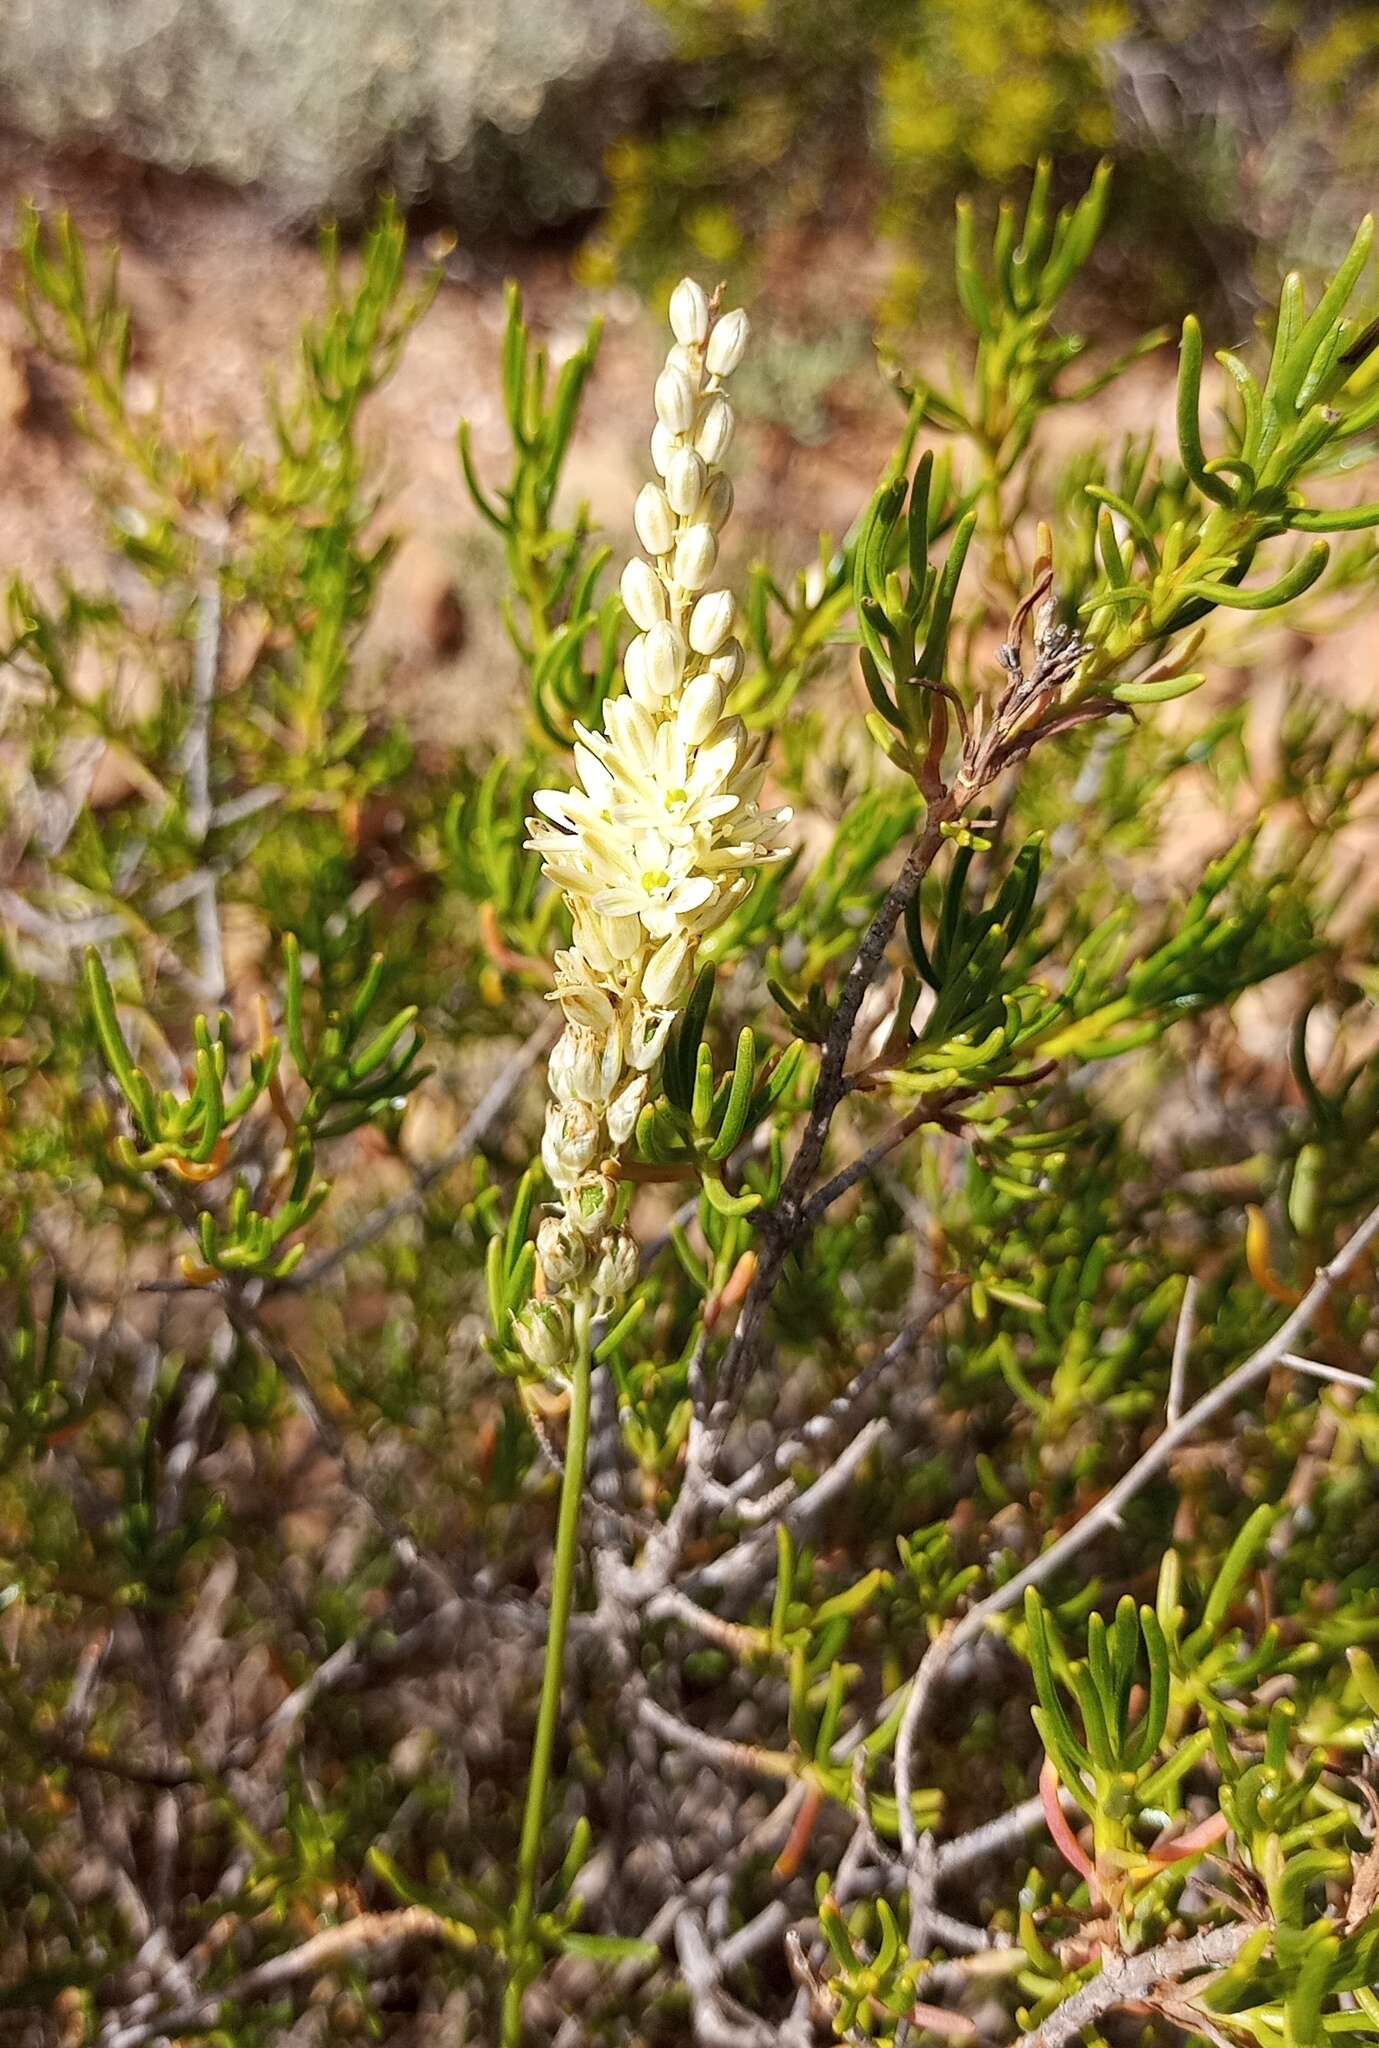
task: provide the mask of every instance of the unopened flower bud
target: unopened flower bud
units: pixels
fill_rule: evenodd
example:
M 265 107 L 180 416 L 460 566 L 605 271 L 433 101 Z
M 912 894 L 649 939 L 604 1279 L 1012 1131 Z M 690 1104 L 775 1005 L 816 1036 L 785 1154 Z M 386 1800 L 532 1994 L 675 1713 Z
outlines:
M 575 1230 L 588 1241 L 597 1240 L 610 1222 L 616 1197 L 616 1183 L 605 1174 L 595 1173 L 583 1177 L 569 1193 L 566 1202 L 566 1216 Z
M 645 635 L 639 635 L 630 642 L 623 656 L 623 673 L 628 693 L 634 702 L 646 709 L 655 709 L 661 698 L 651 687 L 646 675 L 645 646 Z
M 594 1109 L 585 1101 L 548 1103 L 541 1152 L 543 1166 L 556 1187 L 569 1188 L 592 1163 L 599 1149 L 600 1120 Z
M 726 590 L 716 590 L 702 595 L 695 604 L 688 625 L 689 646 L 697 653 L 707 657 L 717 653 L 731 632 L 734 615 L 734 602 L 731 593 Z
M 712 476 L 704 493 L 695 516 L 709 525 L 716 531 L 721 530 L 731 513 L 734 499 L 733 487 L 727 476 L 720 472 Z
M 711 375 L 725 377 L 732 374 L 740 362 L 746 346 L 749 330 L 748 318 L 742 310 L 735 309 L 725 314 L 715 323 L 707 341 L 706 366 Z
M 652 429 L 650 445 L 653 464 L 658 474 L 665 477 L 672 461 L 680 446 L 679 440 L 658 421 Z
M 712 673 L 706 672 L 693 678 L 686 687 L 677 706 L 676 723 L 680 738 L 688 745 L 700 745 L 713 730 L 722 715 L 724 696 L 722 686 Z
M 592 1281 L 594 1293 L 605 1302 L 615 1303 L 622 1300 L 636 1282 L 639 1271 L 638 1246 L 628 1232 L 619 1230 L 608 1234 L 595 1267 Z
M 643 669 L 648 688 L 660 697 L 671 696 L 678 688 L 685 668 L 686 652 L 684 640 L 674 626 L 664 621 L 650 628 L 645 635 Z
M 705 524 L 697 523 L 682 531 L 676 543 L 671 579 L 682 589 L 691 592 L 700 591 L 712 574 L 717 560 L 717 541 L 712 529 Z
M 540 1265 L 547 1287 L 555 1293 L 561 1293 L 581 1277 L 587 1263 L 587 1251 L 582 1239 L 559 1217 L 546 1217 L 539 1226 L 537 1234 L 537 1252 Z
M 704 492 L 707 479 L 707 471 L 703 460 L 691 447 L 677 447 L 671 456 L 666 474 L 665 491 L 672 510 L 681 517 L 690 518 L 696 511 Z
M 671 295 L 669 309 L 669 321 L 677 342 L 688 345 L 704 343 L 709 331 L 709 309 L 707 297 L 698 282 L 686 277 L 674 289 Z
M 687 983 L 690 957 L 689 938 L 685 932 L 679 931 L 666 938 L 652 956 L 643 974 L 642 989 L 648 1003 L 657 1009 L 668 1007 L 683 991 Z
M 538 1371 L 549 1372 L 567 1363 L 571 1354 L 571 1326 L 568 1306 L 559 1298 L 529 1301 L 513 1323 L 513 1336 L 523 1355 Z
M 648 1087 L 646 1075 L 639 1073 L 629 1078 L 610 1099 L 605 1109 L 605 1120 L 611 1146 L 620 1151 L 630 1140 L 647 1097 Z
M 695 404 L 695 392 L 690 380 L 681 369 L 669 364 L 658 376 L 654 389 L 654 403 L 657 420 L 673 435 L 688 432 L 694 422 Z
M 622 600 L 633 621 L 644 632 L 666 617 L 667 602 L 664 588 L 649 564 L 639 558 L 628 563 L 623 572 L 620 585 Z
M 703 408 L 694 437 L 694 447 L 706 464 L 712 467 L 721 462 L 732 442 L 735 423 L 732 407 L 722 394 L 714 394 Z
M 639 540 L 649 554 L 658 557 L 669 552 L 675 541 L 675 520 L 665 492 L 654 483 L 646 483 L 638 494 L 634 509 L 634 525 Z
M 740 677 L 744 664 L 744 657 L 742 645 L 735 639 L 727 642 L 709 663 L 709 670 L 725 690 L 731 689 Z

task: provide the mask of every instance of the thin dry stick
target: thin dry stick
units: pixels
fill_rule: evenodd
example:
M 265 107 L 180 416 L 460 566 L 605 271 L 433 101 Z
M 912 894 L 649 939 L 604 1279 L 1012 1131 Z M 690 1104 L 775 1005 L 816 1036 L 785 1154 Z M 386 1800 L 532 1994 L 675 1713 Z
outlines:
M 731 1505 L 748 1500 L 772 1477 L 783 1473 L 788 1466 L 834 1435 L 856 1411 L 860 1403 L 889 1372 L 909 1359 L 918 1341 L 963 1292 L 967 1284 L 965 1279 L 948 1280 L 877 1356 L 859 1370 L 843 1390 L 819 1413 L 809 1418 L 794 1435 L 781 1441 L 775 1448 L 727 1486 L 709 1491 L 713 1504 Z
M 1379 1208 L 1372 1209 L 1335 1257 L 1319 1270 L 1307 1292 L 1273 1336 L 1201 1398 L 1165 1431 L 1089 1512 L 1026 1567 L 943 1632 L 923 1656 L 911 1682 L 897 1738 L 895 1771 L 902 1853 L 911 1865 L 919 1843 L 912 1810 L 914 1747 L 927 1707 L 954 1653 L 979 1635 L 993 1617 L 1018 1603 L 1027 1588 L 1045 1580 L 1107 1527 L 1116 1525 L 1124 1507 L 1202 1425 L 1231 1404 L 1253 1384 L 1289 1360 L 1292 1343 L 1308 1328 L 1323 1305 L 1379 1232 Z
M 1164 1984 L 1179 1984 L 1186 1978 L 1230 1965 L 1254 1930 L 1245 1922 L 1207 1930 L 1188 1939 L 1167 1941 L 1134 1957 L 1109 1957 L 1099 1975 L 1064 2002 L 1036 2029 L 1022 2038 L 1021 2048 L 1066 2048 L 1086 2028 L 1117 2007 L 1134 2003 Z
M 191 842 L 199 848 L 205 841 L 213 816 L 210 788 L 210 732 L 220 660 L 222 607 L 219 574 L 221 551 L 217 543 L 208 548 L 207 572 L 198 595 L 188 723 L 183 748 L 186 829 Z M 205 866 L 199 871 L 195 893 L 197 931 L 203 993 L 209 1003 L 221 1002 L 226 985 L 216 879 L 213 870 Z
M 1182 1414 L 1187 1371 L 1196 1323 L 1196 1304 L 1198 1284 L 1194 1274 L 1187 1279 L 1175 1334 L 1166 1407 L 1166 1424 L 1171 1427 L 1177 1423 Z
M 750 1539 L 740 1543 L 690 1576 L 686 1583 L 688 1591 L 741 1592 L 769 1570 L 777 1556 L 775 1527 L 782 1522 L 794 1535 L 814 1521 L 835 1497 L 849 1486 L 859 1465 L 889 1435 L 889 1423 L 879 1418 L 869 1423 L 810 1487 L 790 1500 L 781 1514 L 759 1528 Z
M 477 1940 L 469 1928 L 424 1907 L 411 1906 L 394 1911 L 360 1915 L 340 1926 L 327 1929 L 302 1944 L 247 1971 L 216 1992 L 136 2024 L 107 2026 L 100 2035 L 100 2048 L 135 2048 L 158 2036 L 212 2028 L 229 2008 L 244 2004 L 302 1978 L 312 1976 L 347 1958 L 382 1960 L 405 1943 L 419 1939 L 437 1940 L 469 1950 Z

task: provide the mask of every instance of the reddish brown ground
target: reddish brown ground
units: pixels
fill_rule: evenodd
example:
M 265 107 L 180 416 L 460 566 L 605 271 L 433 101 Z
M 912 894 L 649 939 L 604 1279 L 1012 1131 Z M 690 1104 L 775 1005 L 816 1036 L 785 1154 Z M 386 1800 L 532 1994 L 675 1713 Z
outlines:
M 661 335 L 630 293 L 584 293 L 571 282 L 569 246 L 452 254 L 443 289 L 412 339 L 396 379 L 373 403 L 369 423 L 383 451 L 394 521 L 406 533 L 363 653 L 364 682 L 388 678 L 389 702 L 429 736 L 459 740 L 479 715 L 487 727 L 516 684 L 512 658 L 495 616 L 500 573 L 493 542 L 468 505 L 455 462 L 455 426 L 468 416 L 484 474 L 501 476 L 506 439 L 495 387 L 504 277 L 520 278 L 534 324 L 557 358 L 574 344 L 592 313 L 603 312 L 608 332 L 569 469 L 571 497 L 583 494 L 617 543 L 627 537 L 631 499 L 645 472 L 650 383 Z M 320 301 L 319 259 L 310 243 L 284 235 L 255 200 L 104 162 L 57 163 L 0 143 L 0 475 L 0 577 L 16 570 L 43 583 L 59 566 L 81 586 L 101 589 L 116 571 L 86 496 L 87 453 L 14 305 L 13 213 L 20 196 L 71 210 L 93 246 L 119 241 L 124 291 L 134 313 L 136 399 L 150 406 L 159 392 L 172 431 L 213 429 L 253 442 L 264 435 L 263 374 L 289 360 L 302 315 Z M 898 407 L 868 358 L 865 315 L 885 275 L 886 257 L 851 230 L 822 238 L 794 232 L 769 250 L 753 306 L 759 381 L 744 397 L 755 410 L 750 459 L 740 464 L 739 544 L 768 554 L 783 571 L 810 558 L 817 531 L 843 532 L 864 500 L 899 422 Z M 1151 421 L 1172 433 L 1168 363 L 1143 369 L 1097 402 L 1098 428 L 1110 438 Z M 1298 657 L 1353 701 L 1374 701 L 1373 634 L 1360 628 L 1312 649 L 1299 645 Z M 1087 431 L 1083 410 L 1050 422 L 1050 446 Z M 804 387 L 810 419 L 802 445 L 793 395 Z

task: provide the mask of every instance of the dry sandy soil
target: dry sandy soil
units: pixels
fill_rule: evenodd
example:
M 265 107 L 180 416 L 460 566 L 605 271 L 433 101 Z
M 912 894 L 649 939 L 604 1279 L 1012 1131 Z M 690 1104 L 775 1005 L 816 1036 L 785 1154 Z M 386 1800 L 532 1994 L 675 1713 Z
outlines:
M 160 399 L 171 430 L 217 431 L 252 443 L 264 434 L 264 370 L 289 360 L 303 312 L 320 301 L 320 270 L 314 247 L 279 233 L 252 198 L 196 187 L 113 163 L 54 163 L 13 148 L 0 151 L 0 566 L 45 583 L 59 567 L 83 588 L 100 589 L 118 574 L 91 513 L 85 479 L 91 457 L 70 423 L 64 389 L 35 350 L 14 301 L 13 210 L 21 197 L 71 212 L 94 250 L 119 241 L 123 292 L 134 316 L 134 400 L 147 407 Z M 627 536 L 631 500 L 644 474 L 650 386 L 660 340 L 654 323 L 628 292 L 584 293 L 570 282 L 570 244 L 450 254 L 441 292 L 412 339 L 394 382 L 372 402 L 369 426 L 382 455 L 393 521 L 407 537 L 390 575 L 362 666 L 390 677 L 390 698 L 437 738 L 460 738 L 478 692 L 491 716 L 495 683 L 504 693 L 514 680 L 510 654 L 483 595 L 497 584 L 495 550 L 464 494 L 454 451 L 457 422 L 470 419 L 481 470 L 500 478 L 507 446 L 495 375 L 505 277 L 519 277 L 534 325 L 557 361 L 575 345 L 595 311 L 606 319 L 606 337 L 568 473 L 572 498 L 584 495 L 615 539 Z M 843 530 L 855 515 L 896 424 L 895 405 L 867 361 L 863 317 L 872 262 L 856 249 L 814 250 L 804 297 L 782 284 L 798 274 L 796 249 L 778 249 L 767 267 L 754 317 L 766 334 L 776 377 L 791 377 L 793 352 L 812 379 L 810 445 L 758 413 L 751 463 L 743 465 L 740 535 L 770 531 L 769 549 L 784 567 L 811 554 L 810 532 Z M 848 367 L 832 375 L 839 349 L 825 331 L 822 368 L 811 367 L 820 330 L 800 341 L 798 323 L 826 294 Z M 427 263 L 427 237 L 416 236 L 416 268 Z
M 603 313 L 607 335 L 570 465 L 571 496 L 584 495 L 616 544 L 627 539 L 632 498 L 645 473 L 650 384 L 662 340 L 654 321 L 628 292 L 583 292 L 571 282 L 571 243 L 450 253 L 443 288 L 411 341 L 396 379 L 373 401 L 369 424 L 382 454 L 393 520 L 405 536 L 363 653 L 361 682 L 388 685 L 389 701 L 427 738 L 461 740 L 479 714 L 487 727 L 516 684 L 512 658 L 495 616 L 500 563 L 461 485 L 454 451 L 457 421 L 470 419 L 481 470 L 501 477 L 506 443 L 495 378 L 505 276 L 519 277 L 534 324 L 557 360 L 575 344 L 592 313 Z M 315 248 L 284 235 L 254 200 L 109 161 L 57 162 L 0 142 L 0 578 L 16 570 L 43 583 L 59 568 L 85 589 L 101 589 L 123 573 L 104 547 L 83 480 L 91 458 L 69 421 L 63 389 L 35 352 L 14 302 L 13 212 L 20 197 L 72 212 L 94 249 L 119 241 L 124 291 L 134 314 L 136 399 L 149 406 L 160 396 L 171 429 L 214 430 L 251 442 L 264 434 L 262 383 L 266 368 L 288 361 L 302 316 L 321 295 Z M 765 254 L 753 300 L 755 385 L 743 380 L 750 450 L 740 465 L 738 543 L 786 570 L 810 558 L 818 531 L 843 532 L 864 501 L 898 424 L 897 406 L 871 362 L 865 315 L 885 274 L 885 256 L 850 230 L 812 237 L 803 229 L 781 237 Z M 1143 368 L 1098 403 L 1098 426 L 1109 436 L 1153 421 L 1171 434 L 1171 363 Z M 1373 701 L 1372 636 L 1352 632 L 1299 656 L 1353 701 Z M 1052 439 L 1087 431 L 1083 414 L 1053 420 Z M 427 236 L 419 230 L 413 255 L 419 271 L 427 261 Z

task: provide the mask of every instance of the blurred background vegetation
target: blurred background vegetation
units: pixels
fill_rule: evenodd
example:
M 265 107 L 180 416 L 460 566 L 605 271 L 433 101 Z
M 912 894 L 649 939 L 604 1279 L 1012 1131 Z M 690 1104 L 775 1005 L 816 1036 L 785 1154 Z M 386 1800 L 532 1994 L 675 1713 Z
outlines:
M 1120 163 L 1118 250 L 1149 313 L 1171 312 L 1205 286 L 1238 304 L 1253 298 L 1260 255 L 1324 259 L 1372 185 L 1379 134 L 1379 11 L 1367 0 L 1247 0 L 1227 10 L 1206 0 L 583 0 L 337 0 L 328 27 L 306 0 L 14 0 L 0 21 L 0 125 L 47 150 L 97 151 L 250 190 L 285 223 L 364 215 L 381 185 L 444 219 L 464 238 L 571 230 L 584 282 L 664 283 L 692 262 L 733 274 L 780 234 L 848 226 L 883 250 L 877 296 L 893 319 L 906 320 L 948 290 L 933 235 L 958 190 L 1010 181 L 1050 152 L 1071 190 L 1103 151 Z

